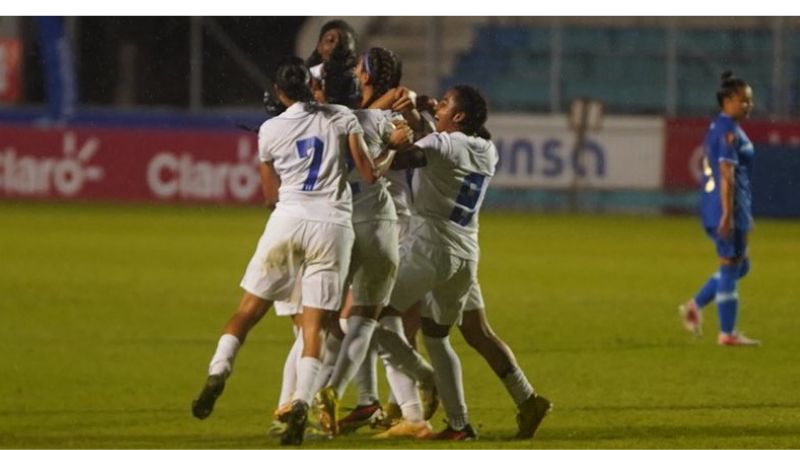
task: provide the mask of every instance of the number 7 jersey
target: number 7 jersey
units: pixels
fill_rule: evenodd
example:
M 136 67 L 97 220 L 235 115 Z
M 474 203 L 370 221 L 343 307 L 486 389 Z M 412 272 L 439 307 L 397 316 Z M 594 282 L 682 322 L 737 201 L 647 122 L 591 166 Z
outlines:
M 258 146 L 261 162 L 272 162 L 281 182 L 276 213 L 311 220 L 336 223 L 350 226 L 352 215 L 351 193 L 346 180 L 347 172 L 345 154 L 348 150 L 348 134 L 364 133 L 357 118 L 349 109 L 340 106 L 299 103 L 294 104 L 283 113 L 265 122 L 259 130 Z
M 414 144 L 424 150 L 428 165 L 418 170 L 413 182 L 414 208 L 417 215 L 431 227 L 420 237 L 438 245 L 446 246 L 450 253 L 463 258 L 477 261 L 479 252 L 478 241 L 478 214 L 490 181 L 494 175 L 498 157 L 494 144 L 488 140 L 457 132 L 453 133 L 432 133 Z

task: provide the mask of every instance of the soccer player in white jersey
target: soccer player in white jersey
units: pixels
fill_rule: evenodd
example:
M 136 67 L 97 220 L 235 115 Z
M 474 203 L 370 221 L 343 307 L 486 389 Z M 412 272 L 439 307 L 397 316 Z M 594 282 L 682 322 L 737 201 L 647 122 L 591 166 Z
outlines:
M 409 347 L 396 345 L 403 337 L 398 315 L 424 295 L 429 294 L 423 306 L 422 331 L 425 344 L 435 369 L 437 387 L 448 419 L 448 427 L 433 437 L 440 439 L 460 440 L 475 439 L 477 435 L 469 423 L 464 397 L 460 363 L 449 342 L 449 329 L 459 321 L 467 300 L 480 294 L 477 278 L 477 267 L 479 251 L 477 237 L 478 230 L 477 215 L 497 162 L 497 153 L 483 125 L 487 116 L 486 102 L 477 90 L 468 86 L 456 86 L 446 92 L 436 110 L 436 132 L 417 142 L 415 151 L 405 153 L 408 157 L 423 158 L 425 166 L 417 170 L 414 186 L 416 215 L 411 219 L 411 239 L 403 246 L 397 284 L 382 322 L 386 329 L 375 335 L 390 354 L 389 363 L 413 369 L 420 356 Z M 405 421 L 396 426 L 398 434 L 405 434 L 410 425 Z M 394 323 L 384 319 L 394 316 Z
M 339 309 L 341 293 L 349 262 L 353 239 L 351 194 L 346 178 L 346 154 L 350 155 L 356 168 L 368 183 L 375 182 L 374 166 L 367 152 L 362 130 L 355 116 L 346 108 L 330 105 L 317 105 L 311 101 L 310 74 L 300 59 L 294 58 L 278 66 L 275 78 L 276 97 L 288 108 L 285 112 L 263 124 L 259 132 L 259 151 L 262 186 L 268 204 L 275 207 L 241 282 L 244 293 L 237 311 L 226 325 L 209 367 L 209 376 L 203 389 L 192 405 L 193 415 L 203 419 L 211 413 L 216 399 L 223 391 L 226 379 L 231 373 L 235 356 L 250 330 L 268 310 L 275 299 L 288 299 L 299 271 L 303 267 L 301 286 L 303 345 L 294 400 L 286 429 L 281 438 L 281 444 L 301 444 L 305 430 L 308 407 L 314 394 L 311 390 L 320 367 L 321 325 Z
M 327 386 L 319 394 L 320 424 L 334 435 L 338 434 L 338 402 L 367 354 L 380 310 L 386 304 L 394 282 L 399 256 L 396 224 L 397 216 L 384 179 L 370 185 L 365 183 L 358 171 L 351 170 L 348 180 L 353 194 L 353 225 L 356 232 L 348 280 L 351 281 L 352 303 L 344 337 Z M 409 147 L 413 133 L 407 125 L 395 126 L 393 122 L 394 117 L 388 112 L 377 110 L 355 110 L 363 130 L 368 149 L 381 174 L 389 168 L 393 154 L 389 147 Z M 323 71 L 323 85 L 328 102 L 357 107 L 360 103 L 358 84 L 353 72 L 344 65 L 332 61 L 325 64 Z M 360 65 L 356 72 L 361 73 Z
M 350 325 L 369 319 L 377 318 L 378 306 L 386 303 L 394 278 L 394 269 L 397 265 L 397 243 L 396 216 L 392 200 L 384 184 L 373 187 L 363 195 L 356 193 L 362 189 L 357 175 L 351 173 L 351 180 L 354 193 L 354 225 L 356 229 L 356 242 L 350 274 L 355 270 L 353 308 L 346 306 L 342 313 L 348 322 L 344 345 L 333 332 L 326 338 L 326 349 L 346 348 L 361 361 L 361 351 L 356 351 L 347 341 L 363 335 L 363 331 L 352 330 Z M 395 101 L 396 93 L 392 92 L 398 85 L 401 74 L 401 64 L 398 56 L 390 50 L 376 47 L 366 51 L 359 60 L 355 72 L 360 89 L 361 97 L 354 106 L 365 108 L 356 111 L 367 137 L 372 136 L 370 147 L 375 147 L 375 157 L 387 148 L 386 138 L 396 122 L 405 130 L 400 135 L 411 132 L 402 117 L 388 109 L 378 109 L 370 106 L 385 96 L 387 101 Z M 337 368 L 330 380 L 331 389 L 325 389 L 320 393 L 321 421 L 324 425 L 336 424 L 332 429 L 341 424 L 342 432 L 349 432 L 380 417 L 382 412 L 377 397 L 377 381 L 374 370 L 376 354 L 375 349 L 370 349 L 367 360 L 358 371 L 358 406 L 346 417 L 338 422 L 338 403 L 347 381 L 353 375 L 341 376 L 343 369 Z M 330 95 L 331 87 L 342 83 L 342 79 L 336 75 L 342 70 L 330 70 L 326 62 L 324 80 L 325 92 Z M 408 400 L 419 402 L 415 384 L 411 379 Z M 432 369 L 429 378 L 430 391 L 434 389 Z M 325 358 L 326 365 L 334 365 L 329 353 Z M 352 82 L 354 78 L 350 76 L 343 80 Z M 388 147 L 398 146 L 396 140 Z M 393 374 L 390 369 L 387 374 L 390 378 Z M 341 352 L 339 365 L 345 352 Z M 374 320 L 369 320 L 371 325 L 375 324 Z M 343 367 L 353 367 L 347 363 Z M 370 287 L 366 293 L 364 287 Z

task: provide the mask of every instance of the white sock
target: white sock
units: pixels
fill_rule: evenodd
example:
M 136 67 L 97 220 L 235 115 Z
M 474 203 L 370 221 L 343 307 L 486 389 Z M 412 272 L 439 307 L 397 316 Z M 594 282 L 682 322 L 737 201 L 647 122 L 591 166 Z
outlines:
M 209 375 L 217 375 L 222 374 L 225 378 L 231 373 L 234 360 L 240 345 L 238 338 L 230 334 L 225 334 L 220 337 L 215 353 L 209 365 Z
M 322 357 L 322 361 L 319 375 L 313 387 L 312 397 L 314 395 L 327 385 L 336 363 L 337 358 L 341 348 L 342 340 L 338 337 L 331 333 L 328 333 L 324 342 L 324 349 Z
M 365 359 L 366 355 L 369 350 L 373 333 L 377 325 L 377 321 L 373 319 L 357 315 L 353 315 L 347 319 L 347 327 L 349 331 L 345 336 L 330 380 L 329 385 L 333 387 L 339 398 L 342 398 L 346 388 Z
M 511 397 L 518 406 L 532 396 L 535 392 L 522 370 L 516 365 L 506 376 L 501 379 Z
M 389 336 L 398 333 L 386 329 L 384 323 L 395 328 L 397 323 L 390 317 L 385 317 L 381 319 L 382 326 L 375 330 L 375 337 L 379 345 L 379 355 L 383 359 L 385 366 L 387 379 L 397 403 L 400 407 L 405 420 L 413 422 L 423 420 L 423 412 L 420 399 L 415 380 L 405 372 L 396 367 L 392 361 L 394 360 L 383 345 L 384 341 L 389 341 L 392 345 L 396 344 L 396 339 L 404 339 L 404 334 L 396 338 Z M 402 331 L 402 324 L 399 317 L 396 317 L 400 325 Z M 382 338 L 378 338 L 380 330 Z M 409 349 L 411 347 L 405 344 Z
M 302 357 L 298 365 L 297 385 L 295 391 L 295 399 L 303 401 L 310 405 L 314 395 L 313 387 L 319 374 L 321 363 L 318 359 L 311 357 Z
M 449 342 L 449 337 L 438 338 L 423 335 L 423 339 L 435 370 L 436 386 L 451 427 L 457 430 L 463 429 L 468 422 L 467 408 L 465 403 L 461 365 L 457 355 Z
M 422 411 L 421 401 L 417 400 L 416 402 L 410 401 L 400 404 L 400 408 L 402 413 L 402 418 L 409 422 L 418 422 L 424 420 L 423 409 Z
M 354 377 L 354 381 L 357 387 L 358 393 L 358 398 L 357 405 L 369 405 L 379 400 L 377 374 L 376 366 L 377 362 L 378 354 L 375 340 L 373 339 L 367 354 L 363 362 L 357 371 Z
M 417 381 L 426 382 L 433 379 L 433 367 L 423 359 L 420 354 L 413 349 L 408 342 L 403 331 L 402 320 L 399 316 L 388 316 L 380 319 L 381 326 L 375 330 L 375 339 L 386 354 L 381 356 L 388 359 L 389 363 L 398 369 L 407 373 Z
M 278 406 L 285 404 L 292 400 L 292 396 L 296 387 L 297 377 L 297 373 L 298 357 L 302 354 L 303 344 L 302 334 L 298 334 L 288 354 L 284 365 L 281 389 Z

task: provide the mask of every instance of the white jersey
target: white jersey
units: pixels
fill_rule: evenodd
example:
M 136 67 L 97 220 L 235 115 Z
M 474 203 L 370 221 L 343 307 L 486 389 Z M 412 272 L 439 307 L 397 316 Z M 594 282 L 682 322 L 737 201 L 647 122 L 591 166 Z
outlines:
M 349 158 L 348 165 L 349 173 L 348 177 L 353 197 L 353 223 L 358 223 L 375 220 L 397 220 L 394 204 L 387 188 L 389 182 L 382 178 L 371 184 L 365 183 Z M 370 157 L 375 161 L 385 150 L 390 136 L 394 129 L 391 112 L 374 109 L 366 109 L 353 111 L 360 123 L 364 132 L 364 137 Z
M 389 182 L 388 190 L 394 202 L 397 215 L 410 217 L 413 212 L 413 203 L 412 182 L 415 171 L 414 169 L 405 169 L 403 170 L 388 170 L 384 176 Z
M 424 150 L 427 160 L 427 165 L 417 170 L 413 181 L 414 203 L 415 212 L 426 224 L 418 229 L 415 238 L 420 238 L 447 249 L 447 253 L 466 259 L 478 261 L 478 214 L 490 181 L 494 175 L 498 157 L 494 144 L 488 140 L 457 132 L 453 133 L 432 133 L 414 144 Z
M 346 165 L 345 154 L 349 154 L 347 134 L 363 132 L 355 115 L 347 108 L 334 105 L 320 105 L 297 102 L 281 114 L 267 121 L 260 127 L 258 140 L 259 156 L 263 162 L 272 161 L 281 181 L 276 209 L 277 214 L 318 221 L 329 222 L 350 226 L 352 215 L 351 193 L 346 181 Z

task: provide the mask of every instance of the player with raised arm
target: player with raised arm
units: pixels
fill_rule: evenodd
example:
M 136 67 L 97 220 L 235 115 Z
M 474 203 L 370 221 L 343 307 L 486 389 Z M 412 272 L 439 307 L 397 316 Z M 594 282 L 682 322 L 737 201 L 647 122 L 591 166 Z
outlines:
M 722 75 L 722 83 L 716 97 L 721 110 L 711 124 L 704 140 L 703 177 L 701 196 L 701 219 L 707 235 L 714 241 L 720 262 L 719 269 L 704 285 L 695 297 L 679 307 L 679 313 L 686 329 L 697 336 L 701 335 L 702 319 L 701 310 L 713 300 L 717 305 L 720 328 L 718 343 L 725 346 L 750 346 L 759 345 L 760 341 L 748 338 L 736 330 L 738 306 L 737 280 L 744 277 L 749 271 L 750 263 L 747 253 L 748 236 L 753 224 L 751 205 L 751 192 L 750 179 L 755 151 L 752 143 L 740 126 L 741 122 L 748 117 L 753 107 L 753 89 L 743 80 L 726 71 Z

